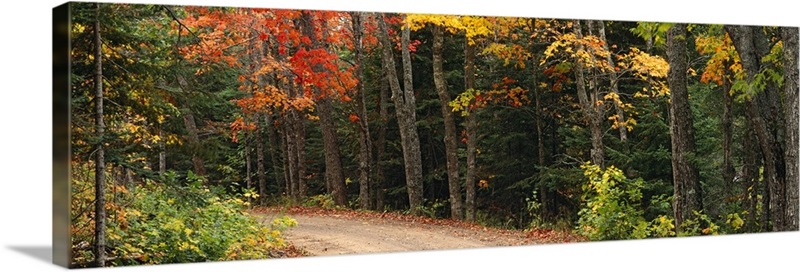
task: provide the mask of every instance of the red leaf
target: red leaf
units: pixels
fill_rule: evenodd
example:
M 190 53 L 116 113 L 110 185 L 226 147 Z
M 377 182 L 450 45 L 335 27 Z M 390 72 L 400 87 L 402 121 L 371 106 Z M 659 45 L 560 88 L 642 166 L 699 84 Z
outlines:
M 349 120 L 354 123 L 358 123 L 360 120 L 360 119 L 357 114 L 353 113 L 352 112 L 349 116 Z

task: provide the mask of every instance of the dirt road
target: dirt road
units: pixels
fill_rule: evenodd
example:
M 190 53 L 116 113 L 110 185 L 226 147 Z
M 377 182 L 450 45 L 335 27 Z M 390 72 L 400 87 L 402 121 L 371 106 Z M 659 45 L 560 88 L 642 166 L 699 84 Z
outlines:
M 284 232 L 285 238 L 296 246 L 315 256 L 349 254 L 380 253 L 408 251 L 455 249 L 530 244 L 536 244 L 529 239 L 525 239 L 523 232 L 487 230 L 481 227 L 470 227 L 466 228 L 462 225 L 434 224 L 430 221 L 422 222 L 417 222 L 379 216 L 354 216 L 338 214 L 316 215 L 288 214 L 298 221 L 298 225 Z M 267 222 L 271 222 L 273 218 L 281 216 L 277 213 L 268 212 L 256 214 Z

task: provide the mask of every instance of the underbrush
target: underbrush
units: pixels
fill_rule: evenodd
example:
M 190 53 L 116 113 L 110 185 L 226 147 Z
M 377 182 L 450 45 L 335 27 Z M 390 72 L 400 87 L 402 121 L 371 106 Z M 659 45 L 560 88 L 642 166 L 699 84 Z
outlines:
M 288 246 L 281 236 L 281 231 L 297 224 L 289 217 L 275 219 L 269 227 L 262 224 L 247 213 L 251 200 L 257 197 L 254 192 L 248 191 L 231 195 L 218 188 L 204 186 L 200 179 L 180 181 L 172 174 L 163 182 L 146 181 L 130 191 L 122 186 L 110 186 L 106 206 L 107 212 L 106 241 L 107 265 L 112 266 L 237 260 L 269 258 L 271 252 Z M 71 227 L 73 267 L 89 267 L 94 259 L 93 249 L 94 219 L 94 193 L 92 179 L 73 178 L 72 185 Z

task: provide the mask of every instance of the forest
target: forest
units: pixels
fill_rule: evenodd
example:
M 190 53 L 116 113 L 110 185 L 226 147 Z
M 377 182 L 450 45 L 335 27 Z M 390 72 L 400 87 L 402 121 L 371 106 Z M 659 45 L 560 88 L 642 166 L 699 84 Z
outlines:
M 590 241 L 789 231 L 798 231 L 798 131 L 798 27 L 787 27 L 418 14 L 94 3 L 71 3 L 70 8 L 70 226 L 72 267 L 108 266 L 292 257 L 291 246 L 280 234 L 298 223 L 288 215 L 263 224 L 246 212 L 257 207 L 317 206 L 329 209 L 388 212 L 421 217 L 462 221 L 500 229 L 563 231 Z

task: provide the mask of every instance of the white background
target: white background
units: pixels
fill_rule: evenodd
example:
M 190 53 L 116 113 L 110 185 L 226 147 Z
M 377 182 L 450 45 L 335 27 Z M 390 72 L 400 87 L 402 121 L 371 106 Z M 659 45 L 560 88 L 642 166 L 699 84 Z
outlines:
M 777 234 L 733 235 L 722 237 L 685 238 L 622 242 L 607 242 L 451 251 L 292 259 L 161 266 L 114 268 L 121 271 L 172 271 L 177 269 L 199 271 L 420 271 L 475 271 L 522 270 L 531 271 L 564 270 L 601 271 L 636 270 L 669 271 L 710 269 L 714 271 L 767 271 L 777 269 L 796 270 L 800 232 Z M 18 0 L 4 3 L 0 11 L 0 34 L 2 81 L 0 103 L 0 142 L 2 155 L 0 165 L 0 202 L 1 271 L 57 271 L 62 269 L 51 264 L 48 256 L 27 253 L 32 249 L 39 252 L 51 246 L 51 216 L 52 108 L 51 37 L 52 8 L 63 3 L 58 1 Z M 545 3 L 518 2 L 506 0 L 472 1 L 409 0 L 403 1 L 299 1 L 295 0 L 275 1 L 182 1 L 135 1 L 150 3 L 214 5 L 380 11 L 392 11 L 564 18 L 776 25 L 800 26 L 798 10 L 778 1 L 644 1 L 549 1 Z

